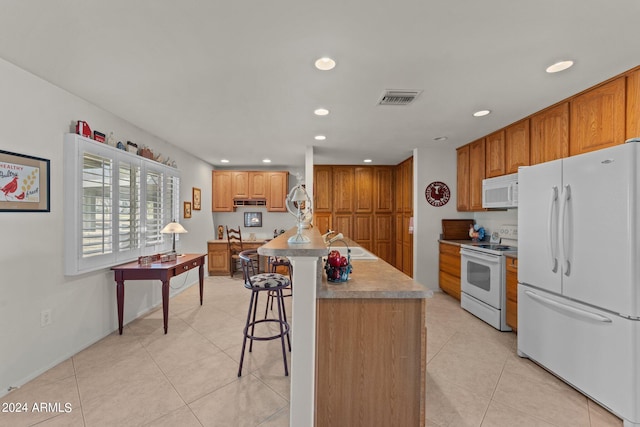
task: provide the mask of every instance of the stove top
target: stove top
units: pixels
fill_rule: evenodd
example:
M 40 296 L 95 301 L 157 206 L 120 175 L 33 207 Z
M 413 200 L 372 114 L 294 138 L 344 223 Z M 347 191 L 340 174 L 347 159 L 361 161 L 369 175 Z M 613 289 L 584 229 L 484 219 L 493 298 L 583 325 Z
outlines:
M 476 243 L 462 244 L 461 247 L 468 249 L 489 253 L 497 255 L 501 255 L 507 253 L 517 253 L 517 246 L 511 246 L 499 244 L 495 244 L 480 242 Z

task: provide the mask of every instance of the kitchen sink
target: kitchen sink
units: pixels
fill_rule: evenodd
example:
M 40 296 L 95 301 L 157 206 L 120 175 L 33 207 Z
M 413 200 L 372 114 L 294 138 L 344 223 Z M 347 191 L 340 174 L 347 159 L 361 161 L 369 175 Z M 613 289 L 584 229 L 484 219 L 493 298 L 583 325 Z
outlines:
M 351 247 L 350 250 L 351 250 L 350 254 L 352 260 L 376 260 L 379 258 L 378 257 L 361 247 Z

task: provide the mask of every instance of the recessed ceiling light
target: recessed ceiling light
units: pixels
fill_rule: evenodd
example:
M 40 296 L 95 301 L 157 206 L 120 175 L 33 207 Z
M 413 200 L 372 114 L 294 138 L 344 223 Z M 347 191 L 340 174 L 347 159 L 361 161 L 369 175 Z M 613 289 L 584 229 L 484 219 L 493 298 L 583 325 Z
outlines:
M 371 163 L 372 161 L 372 159 L 364 159 L 363 162 L 366 163 Z
M 491 111 L 489 110 L 480 110 L 474 113 L 473 114 L 474 117 L 480 117 L 485 116 L 491 113 Z
M 322 57 L 315 61 L 315 67 L 320 70 L 325 71 L 326 71 L 330 70 L 334 68 L 336 64 L 334 60 L 328 57 Z
M 227 159 L 221 159 L 220 162 L 223 163 L 229 163 L 229 160 Z
M 315 110 L 314 113 L 315 114 L 319 116 L 325 116 L 329 114 L 329 110 L 328 110 L 324 108 L 319 108 Z
M 559 72 L 565 70 L 569 68 L 574 64 L 573 61 L 568 60 L 570 61 L 561 61 L 554 64 L 546 68 L 546 72 L 549 73 L 554 73 Z
M 264 163 L 271 163 L 271 160 L 267 158 L 266 158 L 261 161 Z
M 315 140 L 322 141 L 326 140 L 326 136 L 324 135 L 316 135 L 314 138 Z
M 441 141 L 445 141 L 449 138 L 445 136 L 438 136 L 440 137 L 436 137 L 435 136 L 434 141 L 443 142 Z

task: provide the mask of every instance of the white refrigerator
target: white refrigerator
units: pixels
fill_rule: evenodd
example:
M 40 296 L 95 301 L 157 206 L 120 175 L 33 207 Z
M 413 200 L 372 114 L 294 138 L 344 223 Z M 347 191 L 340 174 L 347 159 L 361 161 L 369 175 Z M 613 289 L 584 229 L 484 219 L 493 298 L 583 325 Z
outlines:
M 614 147 L 533 166 L 519 168 L 518 235 L 518 355 L 532 359 L 623 419 L 625 427 L 640 427 L 640 230 L 640 173 L 638 169 L 640 150 L 639 143 L 628 143 Z

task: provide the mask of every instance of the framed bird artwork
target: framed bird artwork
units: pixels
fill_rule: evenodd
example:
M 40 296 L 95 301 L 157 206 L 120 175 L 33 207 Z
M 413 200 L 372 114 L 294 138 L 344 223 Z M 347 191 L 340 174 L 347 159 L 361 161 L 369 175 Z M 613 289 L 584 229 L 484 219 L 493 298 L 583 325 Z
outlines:
M 50 160 L 6 151 L 0 150 L 0 212 L 50 212 Z

